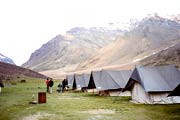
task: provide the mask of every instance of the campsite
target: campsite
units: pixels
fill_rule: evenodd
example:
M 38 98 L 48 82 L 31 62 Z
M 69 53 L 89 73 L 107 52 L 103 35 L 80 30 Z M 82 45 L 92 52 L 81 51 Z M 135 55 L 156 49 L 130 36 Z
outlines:
M 58 83 L 61 81 L 59 80 L 55 80 L 55 84 L 53 88 L 53 94 L 46 93 L 47 102 L 40 104 L 28 104 L 32 99 L 32 95 L 34 95 L 36 100 L 38 100 L 38 92 L 45 92 L 46 90 L 45 79 L 39 79 L 25 78 L 27 82 L 23 83 L 19 82 L 19 80 L 9 81 L 11 82 L 4 83 L 6 87 L 2 89 L 2 92 L 0 102 L 0 120 L 120 120 L 118 119 L 125 120 L 161 120 L 165 118 L 169 120 L 176 120 L 180 119 L 180 104 L 171 104 L 167 105 L 158 104 L 154 105 L 146 104 L 135 104 L 129 101 L 131 98 L 127 96 L 124 97 L 120 96 L 113 97 L 107 96 L 100 96 L 96 93 L 84 93 L 80 91 L 74 91 L 69 89 L 63 93 L 59 93 L 56 91 Z
M 149 1 L 139 0 L 134 1 L 130 0 L 44 0 L 0 0 L 0 11 L 1 15 L 0 26 L 0 90 L 0 120 L 180 120 L 180 6 L 180 0 L 153 0 Z

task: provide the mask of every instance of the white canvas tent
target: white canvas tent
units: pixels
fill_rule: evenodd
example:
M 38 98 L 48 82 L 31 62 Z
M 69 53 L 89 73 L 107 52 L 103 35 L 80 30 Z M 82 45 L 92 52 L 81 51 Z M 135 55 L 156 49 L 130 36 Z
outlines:
M 68 82 L 68 86 L 72 87 L 73 86 L 74 78 L 74 74 L 69 74 L 71 75 L 67 75 L 66 78 Z
M 90 83 L 92 88 L 95 88 L 100 91 L 100 95 L 104 95 L 117 96 L 130 96 L 130 93 L 126 91 L 126 92 L 123 93 L 121 92 L 123 88 L 124 88 L 128 81 L 131 74 L 131 71 L 127 70 L 121 70 L 117 71 L 109 70 L 103 70 L 99 71 L 93 71 L 91 75 L 91 79 L 89 85 L 90 88 Z
M 176 103 L 180 103 L 180 99 L 179 95 L 178 97 L 168 96 L 180 83 L 180 72 L 173 66 L 164 66 L 148 67 L 144 67 L 140 66 L 135 68 L 124 90 L 123 91 L 127 90 L 131 90 L 132 97 L 132 101 L 136 103 L 155 104 L 161 104 Z
M 74 89 L 78 89 L 87 88 L 88 86 L 88 85 L 90 78 L 90 74 L 82 73 L 84 74 L 75 74 L 74 84 L 73 85 Z

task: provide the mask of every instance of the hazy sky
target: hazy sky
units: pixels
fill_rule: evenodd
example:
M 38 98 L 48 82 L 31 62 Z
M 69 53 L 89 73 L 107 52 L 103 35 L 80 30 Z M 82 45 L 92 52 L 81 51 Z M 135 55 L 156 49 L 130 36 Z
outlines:
M 41 45 L 45 43 L 57 35 L 66 31 L 73 27 L 83 26 L 87 27 L 96 26 L 102 26 L 110 22 L 117 22 L 126 21 L 132 18 L 141 18 L 145 16 L 150 13 L 158 13 L 159 15 L 163 15 L 180 14 L 180 0 L 0 0 L 0 53 L 12 58 L 17 65 L 21 65 L 28 60 L 32 52 L 41 47 Z

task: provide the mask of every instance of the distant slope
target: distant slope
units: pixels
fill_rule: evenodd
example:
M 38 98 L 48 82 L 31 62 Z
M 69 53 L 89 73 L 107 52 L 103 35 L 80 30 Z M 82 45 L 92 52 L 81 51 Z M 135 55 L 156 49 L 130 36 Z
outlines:
M 169 65 L 169 64 L 177 66 L 179 69 L 180 67 L 180 42 L 178 43 L 173 46 L 171 46 L 167 48 L 163 49 L 163 50 L 153 54 L 153 55 L 150 56 L 140 61 L 139 60 L 139 64 L 147 66 L 151 66 L 164 65 Z
M 0 62 L 3 62 L 13 64 L 15 65 L 14 61 L 11 59 L 7 57 L 0 53 Z
M 29 69 L 27 69 L 14 65 L 2 62 L 0 62 L 0 76 L 7 77 L 21 76 L 21 75 L 37 78 L 46 78 L 46 76 L 36 72 Z
M 29 68 L 33 70 L 38 71 L 53 70 L 62 68 L 73 69 L 71 68 L 76 69 L 80 62 L 82 62 L 86 60 L 97 51 L 101 48 L 107 45 L 115 40 L 117 36 L 121 35 L 123 32 L 119 30 L 113 30 L 105 28 L 100 27 L 96 28 L 96 27 L 92 28 L 88 28 L 78 27 L 79 28 L 74 28 L 69 31 L 64 35 L 59 35 L 54 38 L 33 53 L 32 54 L 29 60 L 24 64 L 23 63 L 23 67 Z
M 111 44 L 106 47 L 102 48 L 98 53 L 93 56 L 88 60 L 82 63 L 78 66 L 78 70 L 91 69 L 103 67 L 108 66 L 116 66 L 114 65 L 122 66 L 126 66 L 134 64 L 147 57 L 151 56 L 152 54 L 162 50 L 176 44 L 180 42 L 180 24 L 175 21 L 157 16 L 150 16 L 152 17 L 147 17 L 140 21 L 135 28 L 128 32 L 123 37 L 119 37 L 117 41 L 116 42 Z

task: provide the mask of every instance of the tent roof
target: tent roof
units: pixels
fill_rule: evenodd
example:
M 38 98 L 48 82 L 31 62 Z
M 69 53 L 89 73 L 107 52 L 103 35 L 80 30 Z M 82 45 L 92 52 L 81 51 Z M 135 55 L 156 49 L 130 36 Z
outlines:
M 93 71 L 92 74 L 94 81 L 95 84 L 97 89 L 104 90 L 113 89 L 117 89 L 124 88 L 128 81 L 131 74 L 131 71 L 129 70 L 114 71 L 112 70 L 103 70 L 99 71 Z
M 84 87 L 87 87 L 90 79 L 90 74 L 75 74 L 76 86 L 77 87 L 82 87 L 80 88 Z
M 177 69 L 173 66 L 157 66 L 145 67 L 139 66 L 135 68 L 130 78 L 131 78 L 127 85 L 125 86 L 130 87 L 132 84 L 133 86 L 132 81 L 133 80 L 141 84 L 147 93 L 148 92 L 164 92 L 173 91 L 180 83 L 180 73 L 178 69 Z

